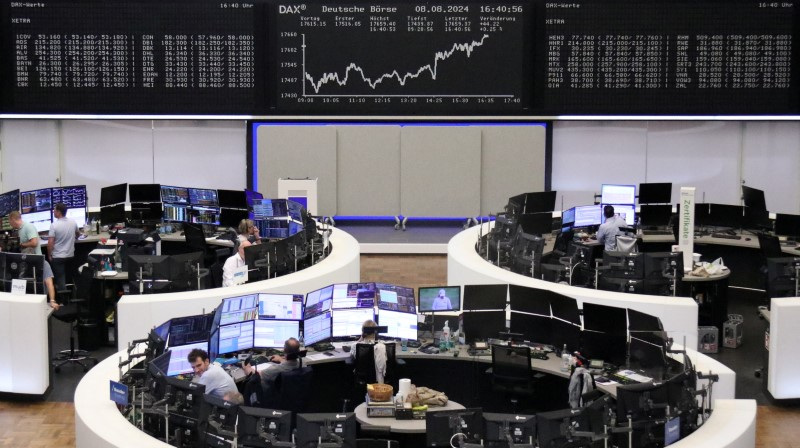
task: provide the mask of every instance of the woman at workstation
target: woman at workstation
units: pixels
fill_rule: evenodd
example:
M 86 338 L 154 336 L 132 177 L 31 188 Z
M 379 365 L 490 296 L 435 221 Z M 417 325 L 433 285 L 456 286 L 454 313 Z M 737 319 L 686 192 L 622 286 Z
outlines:
M 253 220 L 247 219 L 242 219 L 238 226 L 238 238 L 240 242 L 247 240 L 252 244 L 260 244 L 260 237 L 258 228 L 255 224 Z

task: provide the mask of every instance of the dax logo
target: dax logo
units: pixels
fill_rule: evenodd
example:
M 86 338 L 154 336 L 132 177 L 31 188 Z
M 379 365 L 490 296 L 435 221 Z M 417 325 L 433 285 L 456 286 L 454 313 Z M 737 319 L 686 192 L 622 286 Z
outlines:
M 279 5 L 279 14 L 298 14 L 306 10 L 306 4 L 301 4 L 299 5 Z

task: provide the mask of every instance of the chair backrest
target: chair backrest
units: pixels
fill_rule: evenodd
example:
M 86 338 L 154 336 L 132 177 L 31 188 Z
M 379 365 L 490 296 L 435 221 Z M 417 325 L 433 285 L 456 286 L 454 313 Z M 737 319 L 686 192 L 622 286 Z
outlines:
M 777 236 L 767 234 L 763 233 L 758 233 L 758 240 L 761 254 L 765 258 L 772 258 L 781 257 L 785 256 L 782 251 L 779 239 Z
M 368 383 L 375 383 L 376 379 L 374 355 L 374 344 L 364 343 L 358 343 L 355 347 L 356 351 L 354 372 L 358 380 Z M 390 355 L 387 347 L 387 364 Z
M 638 252 L 637 238 L 635 236 L 631 236 L 624 234 L 618 234 L 616 237 L 616 251 L 630 253 L 634 252 Z
M 313 369 L 307 366 L 282 372 L 277 377 L 275 383 L 278 392 L 277 403 L 277 409 L 289 410 L 294 413 L 307 411 L 310 400 L 313 375 Z
M 205 253 L 207 248 L 207 243 L 205 239 L 205 235 L 200 225 L 192 223 L 184 223 L 183 226 L 186 243 L 189 248 L 202 251 Z
M 529 381 L 532 377 L 531 354 L 529 347 L 512 347 L 497 345 L 492 345 L 492 372 L 495 377 L 507 380 Z

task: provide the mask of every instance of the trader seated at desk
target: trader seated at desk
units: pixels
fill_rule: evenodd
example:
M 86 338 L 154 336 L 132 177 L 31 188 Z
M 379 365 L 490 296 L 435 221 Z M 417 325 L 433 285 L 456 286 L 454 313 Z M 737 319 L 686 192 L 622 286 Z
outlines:
M 223 287 L 233 286 L 242 283 L 244 282 L 237 280 L 237 269 L 246 266 L 245 261 L 245 256 L 244 254 L 245 248 L 252 245 L 249 241 L 246 240 L 239 243 L 238 251 L 229 257 L 225 262 L 223 267 L 222 284 Z
M 272 366 L 260 372 L 262 386 L 264 395 L 269 396 L 270 390 L 274 385 L 277 378 L 282 372 L 289 371 L 301 367 L 300 359 L 300 345 L 298 340 L 292 337 L 286 340 L 284 344 L 284 356 L 272 355 L 270 361 L 278 364 Z
M 386 371 L 387 357 L 385 344 L 381 341 L 377 341 L 377 324 L 372 320 L 366 320 L 362 326 L 362 334 L 360 338 L 356 343 L 356 349 L 349 351 L 354 360 L 357 356 L 357 344 L 374 344 L 375 346 L 373 350 L 375 367 L 376 381 L 383 384 Z
M 227 401 L 231 401 L 239 404 L 243 403 L 243 396 L 239 393 L 236 385 L 232 377 L 221 367 L 215 364 L 210 363 L 209 357 L 207 352 L 201 349 L 193 349 L 189 354 L 187 358 L 193 369 L 194 373 L 193 382 L 204 385 L 206 394 L 210 394 L 223 399 Z
M 615 215 L 614 207 L 610 205 L 606 205 L 603 211 L 605 218 L 605 222 L 600 225 L 597 234 L 597 242 L 600 244 L 604 244 L 604 251 L 616 251 L 616 236 L 622 233 L 619 228 L 627 227 L 626 221 L 622 218 Z
M 238 240 L 241 244 L 241 242 L 248 241 L 252 244 L 260 244 L 260 237 L 258 228 L 255 224 L 253 220 L 247 219 L 242 219 L 239 224 L 237 229 L 238 231 Z

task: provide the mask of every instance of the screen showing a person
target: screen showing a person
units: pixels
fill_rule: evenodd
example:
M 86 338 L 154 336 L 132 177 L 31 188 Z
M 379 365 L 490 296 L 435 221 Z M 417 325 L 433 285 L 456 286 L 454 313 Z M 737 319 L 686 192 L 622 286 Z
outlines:
M 634 204 L 636 188 L 635 185 L 619 185 L 603 184 L 601 191 L 601 203 L 606 204 Z
M 221 306 L 221 316 L 219 324 L 224 325 L 232 323 L 258 319 L 258 294 L 248 295 L 223 299 Z
M 583 227 L 596 226 L 601 223 L 602 209 L 600 205 L 591 205 L 587 206 L 579 206 L 575 207 L 574 227 L 578 228 Z
M 373 308 L 375 301 L 375 283 L 352 283 L 350 284 L 337 284 L 333 285 L 333 296 L 332 309 L 358 308 Z
M 332 311 L 332 336 L 337 337 L 360 336 L 362 333 L 362 327 L 365 321 L 370 320 L 374 320 L 375 317 L 373 308 L 358 308 L 356 309 L 340 309 Z
M 426 312 L 449 311 L 456 311 L 460 310 L 461 306 L 460 298 L 462 289 L 458 286 L 445 286 L 443 287 L 427 287 L 419 288 L 419 312 Z
M 635 225 L 635 208 L 633 205 L 617 204 L 611 204 L 614 208 L 615 215 L 625 220 L 626 224 L 630 226 Z M 602 222 L 605 222 L 605 215 L 601 214 L 602 218 Z
M 174 376 L 184 374 L 192 373 L 193 369 L 187 358 L 189 353 L 194 349 L 200 349 L 208 352 L 208 342 L 206 341 L 184 345 L 170 347 L 171 355 L 167 371 L 167 376 Z
M 256 320 L 254 330 L 254 347 L 261 348 L 282 348 L 286 340 L 290 338 L 299 338 L 299 321 L 273 320 Z
M 184 187 L 161 185 L 161 198 L 163 203 L 185 204 L 189 204 L 189 196 L 188 189 Z
M 218 206 L 218 201 L 217 190 L 211 189 L 188 188 L 189 202 L 192 205 L 209 206 L 214 207 Z
M 274 294 L 262 293 L 258 295 L 258 319 L 265 319 L 292 320 L 301 320 L 303 315 L 303 302 L 304 296 L 301 294 Z
M 402 339 L 417 340 L 417 328 L 418 322 L 416 314 L 400 312 L 388 310 L 381 310 L 378 317 L 379 319 L 378 325 L 387 327 L 387 332 L 382 336 L 398 339 Z
M 331 310 L 331 306 L 333 289 L 333 285 L 332 285 L 322 289 L 310 292 L 306 295 L 305 308 L 304 312 L 306 318 L 309 318 Z
M 304 319 L 304 344 L 309 345 L 332 338 L 331 337 L 331 311 L 327 311 L 313 317 Z
M 412 313 L 416 313 L 416 309 L 417 311 L 414 289 L 406 287 L 394 285 L 378 283 L 376 284 L 378 305 L 379 309 L 384 309 Z
M 254 338 L 254 321 L 248 321 L 226 325 L 219 326 L 219 336 L 218 353 L 223 354 L 245 350 L 253 348 Z

